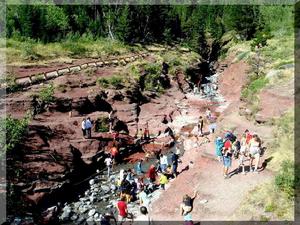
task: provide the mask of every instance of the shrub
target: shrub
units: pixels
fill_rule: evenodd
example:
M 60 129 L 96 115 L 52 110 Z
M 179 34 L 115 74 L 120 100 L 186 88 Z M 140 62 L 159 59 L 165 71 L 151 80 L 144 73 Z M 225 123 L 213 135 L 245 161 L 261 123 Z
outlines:
M 16 83 L 16 79 L 15 75 L 11 74 L 7 74 L 5 77 L 5 81 L 7 85 L 7 91 L 10 92 L 15 92 L 21 90 L 22 90 L 22 86 Z M 1 82 L 3 82 L 2 80 Z
M 38 98 L 43 102 L 47 104 L 48 103 L 50 103 L 54 101 L 54 91 L 55 89 L 53 84 L 48 85 L 47 87 L 43 87 L 40 91 L 38 95 Z
M 109 130 L 109 122 L 108 117 L 100 117 L 96 120 L 95 127 L 95 131 L 98 132 L 108 132 Z
M 1 130 L 1 149 L 3 150 L 1 153 L 1 157 L 6 151 L 8 152 L 12 151 L 23 139 L 27 131 L 29 120 L 30 119 L 28 115 L 27 115 L 22 119 L 16 119 L 9 116 L 5 118 L 1 118 L 0 122 Z M 6 138 L 6 143 L 5 141 Z
M 107 78 L 99 78 L 97 79 L 97 83 L 100 87 L 104 88 L 108 88 L 111 87 L 117 89 L 122 89 L 124 87 L 123 84 L 124 80 L 121 76 L 115 75 L 114 76 Z
M 299 178 L 299 170 L 296 166 L 296 174 L 294 165 L 295 164 L 290 161 L 284 161 L 281 165 L 281 169 L 275 178 L 275 183 L 278 188 L 283 191 L 287 194 L 289 198 L 293 198 L 295 195 L 295 191 L 296 187 L 298 188 L 300 183 Z
M 71 56 L 85 56 L 87 51 L 87 49 L 84 45 L 79 43 L 66 42 L 62 44 L 62 46 L 65 50 L 70 51 Z

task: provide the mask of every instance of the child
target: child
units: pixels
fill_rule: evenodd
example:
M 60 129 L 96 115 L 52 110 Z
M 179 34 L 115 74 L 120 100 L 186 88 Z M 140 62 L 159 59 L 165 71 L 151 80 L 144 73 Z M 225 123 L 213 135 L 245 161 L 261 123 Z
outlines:
M 168 180 L 167 176 L 163 173 L 162 172 L 159 179 L 159 183 L 162 190 L 165 190 L 165 186 L 168 182 Z

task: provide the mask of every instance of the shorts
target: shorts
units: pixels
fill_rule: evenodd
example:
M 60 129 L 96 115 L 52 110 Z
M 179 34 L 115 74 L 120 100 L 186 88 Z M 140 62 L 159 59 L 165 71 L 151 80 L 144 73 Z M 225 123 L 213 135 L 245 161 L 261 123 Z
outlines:
M 223 163 L 224 167 L 228 168 L 231 167 L 231 157 L 223 156 Z

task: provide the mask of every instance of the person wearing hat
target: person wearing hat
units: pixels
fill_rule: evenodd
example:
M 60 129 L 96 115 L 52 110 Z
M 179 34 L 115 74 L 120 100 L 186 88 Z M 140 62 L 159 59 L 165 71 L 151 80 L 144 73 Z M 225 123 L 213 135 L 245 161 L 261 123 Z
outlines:
M 215 153 L 217 157 L 219 162 L 221 162 L 222 158 L 222 150 L 224 146 L 224 145 L 222 137 L 217 137 L 217 139 L 215 141 Z

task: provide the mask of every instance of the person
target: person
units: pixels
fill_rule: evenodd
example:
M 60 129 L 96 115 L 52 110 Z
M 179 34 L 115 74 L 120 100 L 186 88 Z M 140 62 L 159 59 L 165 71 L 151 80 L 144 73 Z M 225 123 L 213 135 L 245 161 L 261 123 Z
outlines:
M 117 158 L 119 153 L 117 148 L 115 143 L 114 145 L 113 143 L 113 145 L 110 151 L 111 157 L 113 161 L 113 165 L 114 164 L 117 162 Z
M 193 209 L 193 203 L 198 194 L 198 193 L 196 190 L 190 198 L 190 196 L 186 194 L 183 196 L 183 200 L 181 204 L 180 205 L 180 213 L 183 217 L 184 215 L 184 220 L 186 220 L 190 218 L 191 216 L 190 212 L 191 213 Z
M 246 139 L 246 135 L 245 132 L 242 136 L 240 143 L 241 147 L 240 148 L 239 160 L 238 167 L 237 171 L 239 172 L 241 167 L 242 167 L 242 173 L 243 175 L 247 174 L 245 172 L 245 165 L 244 163 L 247 157 L 247 146 Z
M 167 124 L 168 124 L 168 122 L 167 115 L 164 115 L 162 122 L 162 123 Z
M 167 176 L 163 173 L 161 173 L 159 177 L 159 184 L 161 189 L 164 190 L 165 190 L 165 186 L 168 182 L 168 180 Z
M 140 191 L 138 195 L 140 207 L 141 206 L 149 207 L 151 201 L 146 192 L 145 193 L 145 188 L 143 187 Z
M 156 173 L 155 166 L 152 164 L 149 169 L 147 173 L 147 175 L 151 183 L 154 183 L 156 179 Z
M 249 148 L 250 164 L 250 172 L 257 172 L 255 173 L 259 172 L 257 171 L 259 163 L 260 157 L 261 140 L 259 139 L 258 135 L 254 134 L 249 144 Z M 255 166 L 253 171 L 252 164 L 254 159 L 255 159 Z
M 167 75 L 168 73 L 169 65 L 165 62 L 163 62 L 162 65 L 162 74 Z
M 202 116 L 199 117 L 198 126 L 198 132 L 199 136 L 203 135 L 203 129 L 204 121 Z
M 86 135 L 86 120 L 85 117 L 82 121 L 81 125 L 83 136 L 84 138 Z
M 210 108 L 207 108 L 206 112 L 206 116 L 209 121 L 211 118 L 211 112 Z
M 124 224 L 122 223 L 126 221 L 126 219 L 134 220 L 133 219 L 133 218 L 132 214 L 128 212 L 127 207 L 126 199 L 123 195 L 119 200 L 116 205 L 118 212 L 118 217 L 119 225 Z
M 222 150 L 224 146 L 223 140 L 222 137 L 217 137 L 217 139 L 215 141 L 215 153 L 217 157 L 219 162 L 223 161 L 222 160 Z
M 224 165 L 223 174 L 224 178 L 227 179 L 229 178 L 229 169 L 231 166 L 232 148 L 232 144 L 230 140 L 229 139 L 225 139 L 224 145 L 223 148 L 223 167 Z
M 87 138 L 91 138 L 91 134 L 92 124 L 90 117 L 88 117 L 86 121 L 85 125 L 87 136 Z
M 161 172 L 164 172 L 167 167 L 168 163 L 168 160 L 167 155 L 163 154 L 160 154 L 160 168 Z
M 111 225 L 111 220 L 113 220 L 115 225 L 117 224 L 116 218 L 114 216 L 112 212 L 106 212 L 104 215 L 100 215 L 100 225 Z
M 138 178 L 136 184 L 137 182 L 137 191 L 140 192 L 143 190 L 144 190 L 145 185 L 144 182 L 143 177 L 140 177 Z
M 112 133 L 113 140 L 114 142 L 117 141 L 118 137 L 119 137 L 119 133 L 116 131 Z
M 120 193 L 121 191 L 120 195 L 121 197 L 124 196 L 127 203 L 129 203 L 131 201 L 132 197 L 131 192 L 132 194 L 132 186 L 128 180 L 127 181 L 126 176 L 123 176 L 126 178 L 122 180 L 120 187 Z
M 141 208 L 140 206 L 140 211 L 141 215 L 135 219 L 136 223 L 133 224 L 136 225 L 142 225 L 140 224 L 147 225 L 151 225 L 152 223 L 152 222 L 149 216 L 148 212 L 147 207 L 143 206 Z
M 127 172 L 126 180 L 129 181 L 129 182 L 131 185 L 134 181 L 133 173 L 132 169 L 128 169 Z
M 117 110 L 111 110 L 109 113 L 108 119 L 109 121 L 109 133 L 112 133 L 112 129 L 114 120 L 114 115 L 116 111 Z
M 137 162 L 136 169 L 136 174 L 138 175 L 142 175 L 143 174 L 142 165 L 143 160 L 141 159 Z
M 215 131 L 217 127 L 216 122 L 216 117 L 211 116 L 209 122 L 209 128 L 210 134 L 213 134 Z
M 246 136 L 246 143 L 248 146 L 249 147 L 250 142 L 252 138 L 252 134 L 250 133 L 248 129 L 246 129 L 244 133 Z
M 149 140 L 150 138 L 150 134 L 149 130 L 148 121 L 146 124 L 146 128 L 144 130 L 144 138 L 145 140 Z
M 178 163 L 179 156 L 174 152 L 173 151 L 171 156 L 172 166 L 172 173 L 175 179 L 177 177 L 177 173 Z
M 104 161 L 107 167 L 107 177 L 109 178 L 110 177 L 110 173 L 112 168 L 112 162 L 113 162 L 110 155 L 104 160 Z

